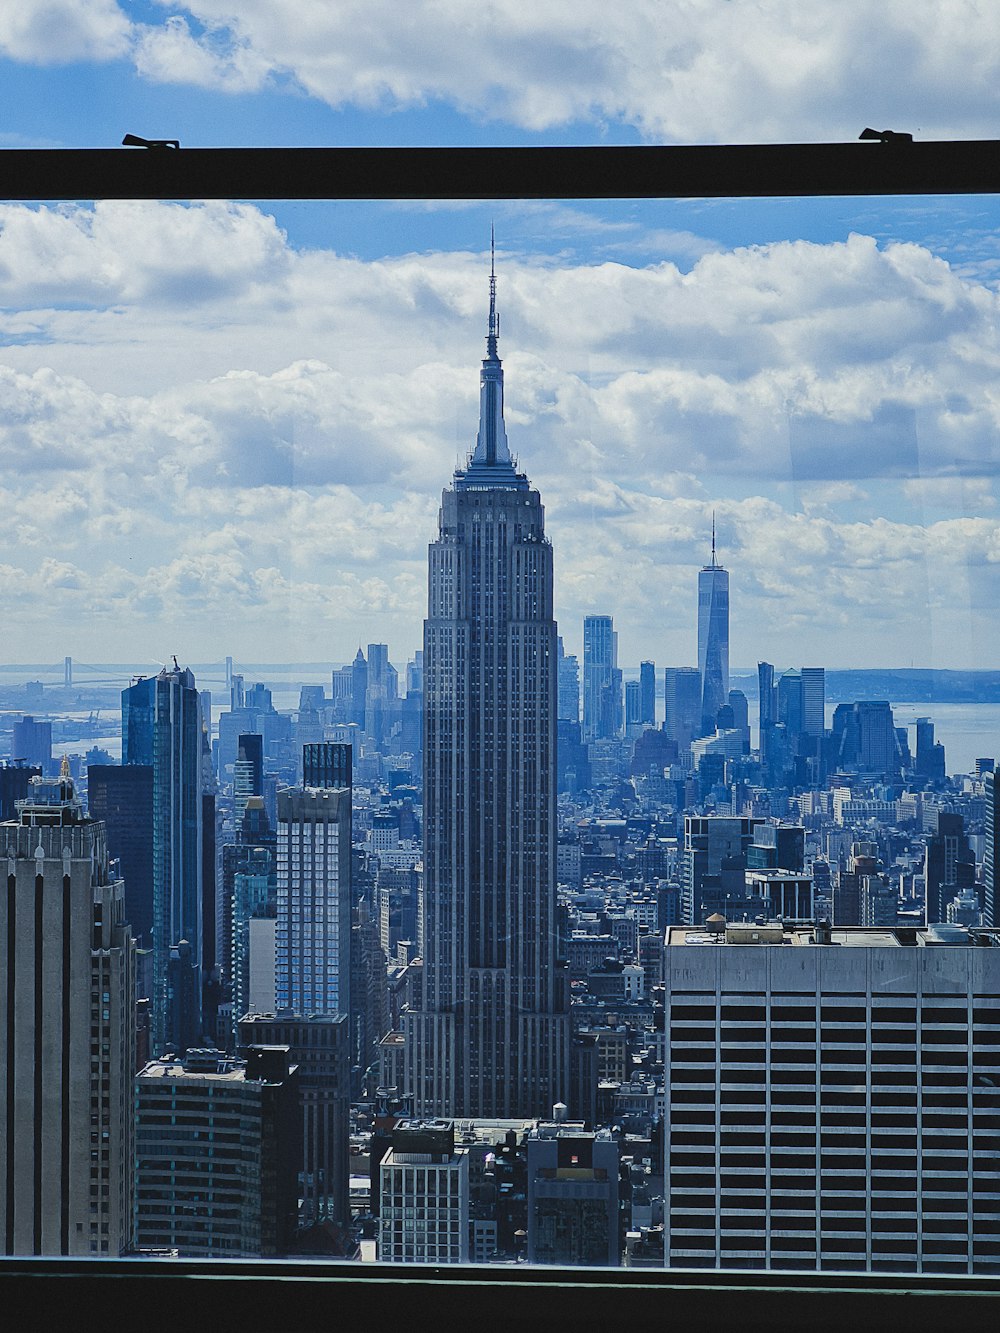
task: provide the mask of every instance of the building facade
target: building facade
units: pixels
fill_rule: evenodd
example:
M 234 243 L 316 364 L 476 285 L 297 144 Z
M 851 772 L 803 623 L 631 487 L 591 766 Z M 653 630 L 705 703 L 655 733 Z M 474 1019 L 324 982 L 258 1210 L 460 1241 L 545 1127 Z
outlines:
M 4 998 L 5 1037 L 0 1053 L 0 1193 L 6 1202 L 0 1213 L 0 1253 L 8 1255 L 120 1255 L 132 1247 L 133 1139 L 132 1091 L 135 1063 L 135 945 L 124 917 L 124 884 L 110 878 L 104 826 L 86 817 L 65 763 L 59 779 L 34 778 L 14 820 L 0 825 L 0 853 L 6 853 L 7 908 L 0 916 L 0 993 Z
M 747 928 L 723 928 L 719 934 L 670 928 L 665 949 L 665 1015 L 668 1038 L 664 1151 L 669 1190 L 665 1205 L 666 1265 L 675 1267 L 974 1273 L 1000 1273 L 1000 1092 L 995 1074 L 1000 1055 L 1000 949 L 982 947 L 954 926 L 931 931 L 764 927 L 758 944 L 746 940 Z
M 409 1086 L 417 1115 L 500 1116 L 539 1113 L 563 1096 L 568 1074 L 569 1033 L 564 969 L 557 966 L 557 929 L 555 916 L 556 634 L 552 603 L 553 567 L 540 496 L 517 470 L 507 444 L 503 413 L 503 371 L 497 352 L 495 280 L 491 278 L 490 324 L 481 378 L 480 427 L 475 450 L 442 499 L 438 538 L 429 547 L 429 603 L 424 635 L 424 969 L 422 1007 L 407 1014 Z
M 587 742 L 615 739 L 621 734 L 623 722 L 622 677 L 617 661 L 617 635 L 613 627 L 613 617 L 604 615 L 589 615 L 584 619 L 583 739 Z
M 351 877 L 351 790 L 344 788 L 285 789 L 278 794 L 277 884 L 277 961 L 276 988 L 278 1008 L 305 1014 L 332 1014 L 350 1011 Z
M 288 1253 L 295 1232 L 297 1168 L 300 1154 L 297 1068 L 290 1062 L 287 1047 L 250 1048 L 246 1062 L 213 1050 L 197 1050 L 146 1065 L 136 1080 L 137 1193 L 136 1232 L 140 1248 L 176 1250 L 181 1257 L 231 1258 L 277 1256 Z
M 456 1146 L 453 1121 L 402 1120 L 392 1131 L 392 1143 L 379 1166 L 379 1233 L 378 1256 L 381 1263 L 466 1263 L 469 1259 L 470 1187 L 468 1149 Z
M 122 692 L 123 758 L 128 764 L 153 767 L 153 889 L 152 918 L 153 992 L 151 1000 L 153 1050 L 161 1054 L 168 1046 L 180 1051 L 200 1040 L 203 945 L 203 735 L 201 706 L 192 671 L 175 668 L 138 682 Z M 179 975 L 178 965 L 171 969 L 171 955 L 191 971 L 191 977 Z
M 300 1158 L 298 1165 L 299 1224 L 305 1227 L 331 1220 L 344 1224 L 349 1220 L 349 1158 L 351 1043 L 350 1021 L 347 1014 L 302 1016 L 288 1011 L 277 1013 L 248 1014 L 238 1024 L 240 1050 L 245 1051 L 252 1046 L 288 1046 L 291 1059 L 299 1068 L 299 1110 L 302 1125 Z

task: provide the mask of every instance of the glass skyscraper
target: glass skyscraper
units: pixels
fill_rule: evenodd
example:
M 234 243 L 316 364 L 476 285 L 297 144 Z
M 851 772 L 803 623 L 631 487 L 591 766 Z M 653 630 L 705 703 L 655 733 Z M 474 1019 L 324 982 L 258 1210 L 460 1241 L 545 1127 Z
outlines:
M 698 578 L 698 665 L 702 687 L 702 734 L 714 734 L 718 712 L 728 700 L 729 684 L 729 573 L 716 562 L 715 530 L 713 521 L 712 550 L 711 564 L 700 570 Z
M 200 702 L 193 672 L 175 666 L 173 670 L 164 669 L 154 678 L 142 680 L 122 692 L 123 754 L 129 764 L 153 766 L 153 883 L 152 916 L 153 986 L 151 1014 L 154 1051 L 161 1054 L 168 1043 L 180 1051 L 201 1041 L 201 978 L 203 934 L 202 777 L 203 738 Z M 190 947 L 178 955 L 178 964 L 171 973 L 170 954 L 183 941 Z
M 492 276 L 487 355 L 482 364 L 479 432 L 475 449 L 442 498 L 438 538 L 429 547 L 429 603 L 424 638 L 425 738 L 424 754 L 425 876 L 422 952 L 425 960 L 423 1006 L 406 1016 L 408 1077 L 415 1113 L 491 1118 L 542 1114 L 567 1096 L 569 1035 L 565 970 L 558 965 L 555 912 L 556 626 L 553 617 L 553 567 L 541 500 L 509 453 L 503 417 L 503 371 L 497 351 L 495 280 Z

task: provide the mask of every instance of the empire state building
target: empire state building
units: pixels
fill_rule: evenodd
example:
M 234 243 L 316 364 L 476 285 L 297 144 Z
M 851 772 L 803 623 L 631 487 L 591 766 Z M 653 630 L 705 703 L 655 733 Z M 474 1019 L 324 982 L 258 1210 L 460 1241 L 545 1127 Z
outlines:
M 406 1015 L 408 1081 L 415 1114 L 488 1118 L 544 1115 L 568 1093 L 569 1032 L 566 969 L 558 963 L 555 906 L 555 823 L 557 636 L 553 612 L 553 566 L 541 499 L 511 456 L 505 431 L 495 276 L 491 271 L 487 354 L 482 363 L 479 432 L 474 450 L 442 496 L 438 538 L 429 545 L 429 592 L 424 634 L 424 805 L 423 1000 L 419 1009 Z

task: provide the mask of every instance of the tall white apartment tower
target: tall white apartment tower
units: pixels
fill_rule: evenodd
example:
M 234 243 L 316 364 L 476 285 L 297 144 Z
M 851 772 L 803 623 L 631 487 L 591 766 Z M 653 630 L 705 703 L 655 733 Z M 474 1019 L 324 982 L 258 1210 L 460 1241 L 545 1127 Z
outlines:
M 429 600 L 424 635 L 424 987 L 422 1007 L 406 1016 L 409 1089 L 417 1116 L 504 1117 L 541 1114 L 567 1094 L 569 1029 L 564 968 L 558 966 L 555 909 L 555 801 L 557 690 L 557 637 L 553 611 L 553 565 L 540 496 L 517 469 L 507 444 L 503 413 L 503 372 L 497 349 L 495 279 L 492 275 L 486 357 L 482 363 L 479 432 L 475 449 L 442 498 L 438 537 L 429 547 Z
M 118 1256 L 131 1247 L 133 1212 L 133 1095 L 135 1036 L 135 943 L 124 920 L 124 883 L 110 877 L 104 825 L 87 818 L 65 763 L 59 779 L 33 778 L 16 820 L 0 825 L 0 855 L 6 866 L 6 906 L 0 914 L 0 988 L 3 1034 L 0 1050 L 0 1255 Z
M 276 996 L 278 1011 L 289 1010 L 301 1015 L 349 1013 L 351 902 L 351 792 L 349 788 L 306 788 L 278 792 L 276 971 Z

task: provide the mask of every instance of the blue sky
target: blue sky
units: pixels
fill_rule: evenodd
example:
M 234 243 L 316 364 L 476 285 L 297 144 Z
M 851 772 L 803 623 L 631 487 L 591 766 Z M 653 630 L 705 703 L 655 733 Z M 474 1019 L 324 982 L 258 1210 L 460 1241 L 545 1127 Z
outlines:
M 545 500 L 557 558 L 557 613 L 571 649 L 588 611 L 615 614 L 625 663 L 694 661 L 694 589 L 713 509 L 733 584 L 733 660 L 854 665 L 992 666 L 1000 644 L 994 609 L 1000 587 L 997 203 L 978 199 L 201 205 L 0 206 L 0 490 L 8 520 L 0 545 L 11 660 L 131 658 L 138 638 L 152 657 L 341 660 L 368 639 L 386 639 L 400 662 L 419 644 L 426 557 L 441 487 L 474 437 L 490 223 L 496 223 L 509 437 Z M 0 13 L 0 143 L 10 146 L 116 146 L 126 131 L 192 146 L 851 141 L 867 123 L 936 138 L 992 135 L 1000 98 L 1000 17 L 974 0 L 797 5 L 788 0 L 678 0 L 666 25 L 661 5 L 637 2 L 613 17 L 598 0 L 394 5 L 387 1 L 200 0 L 186 5 L 85 0 L 24 0 Z

